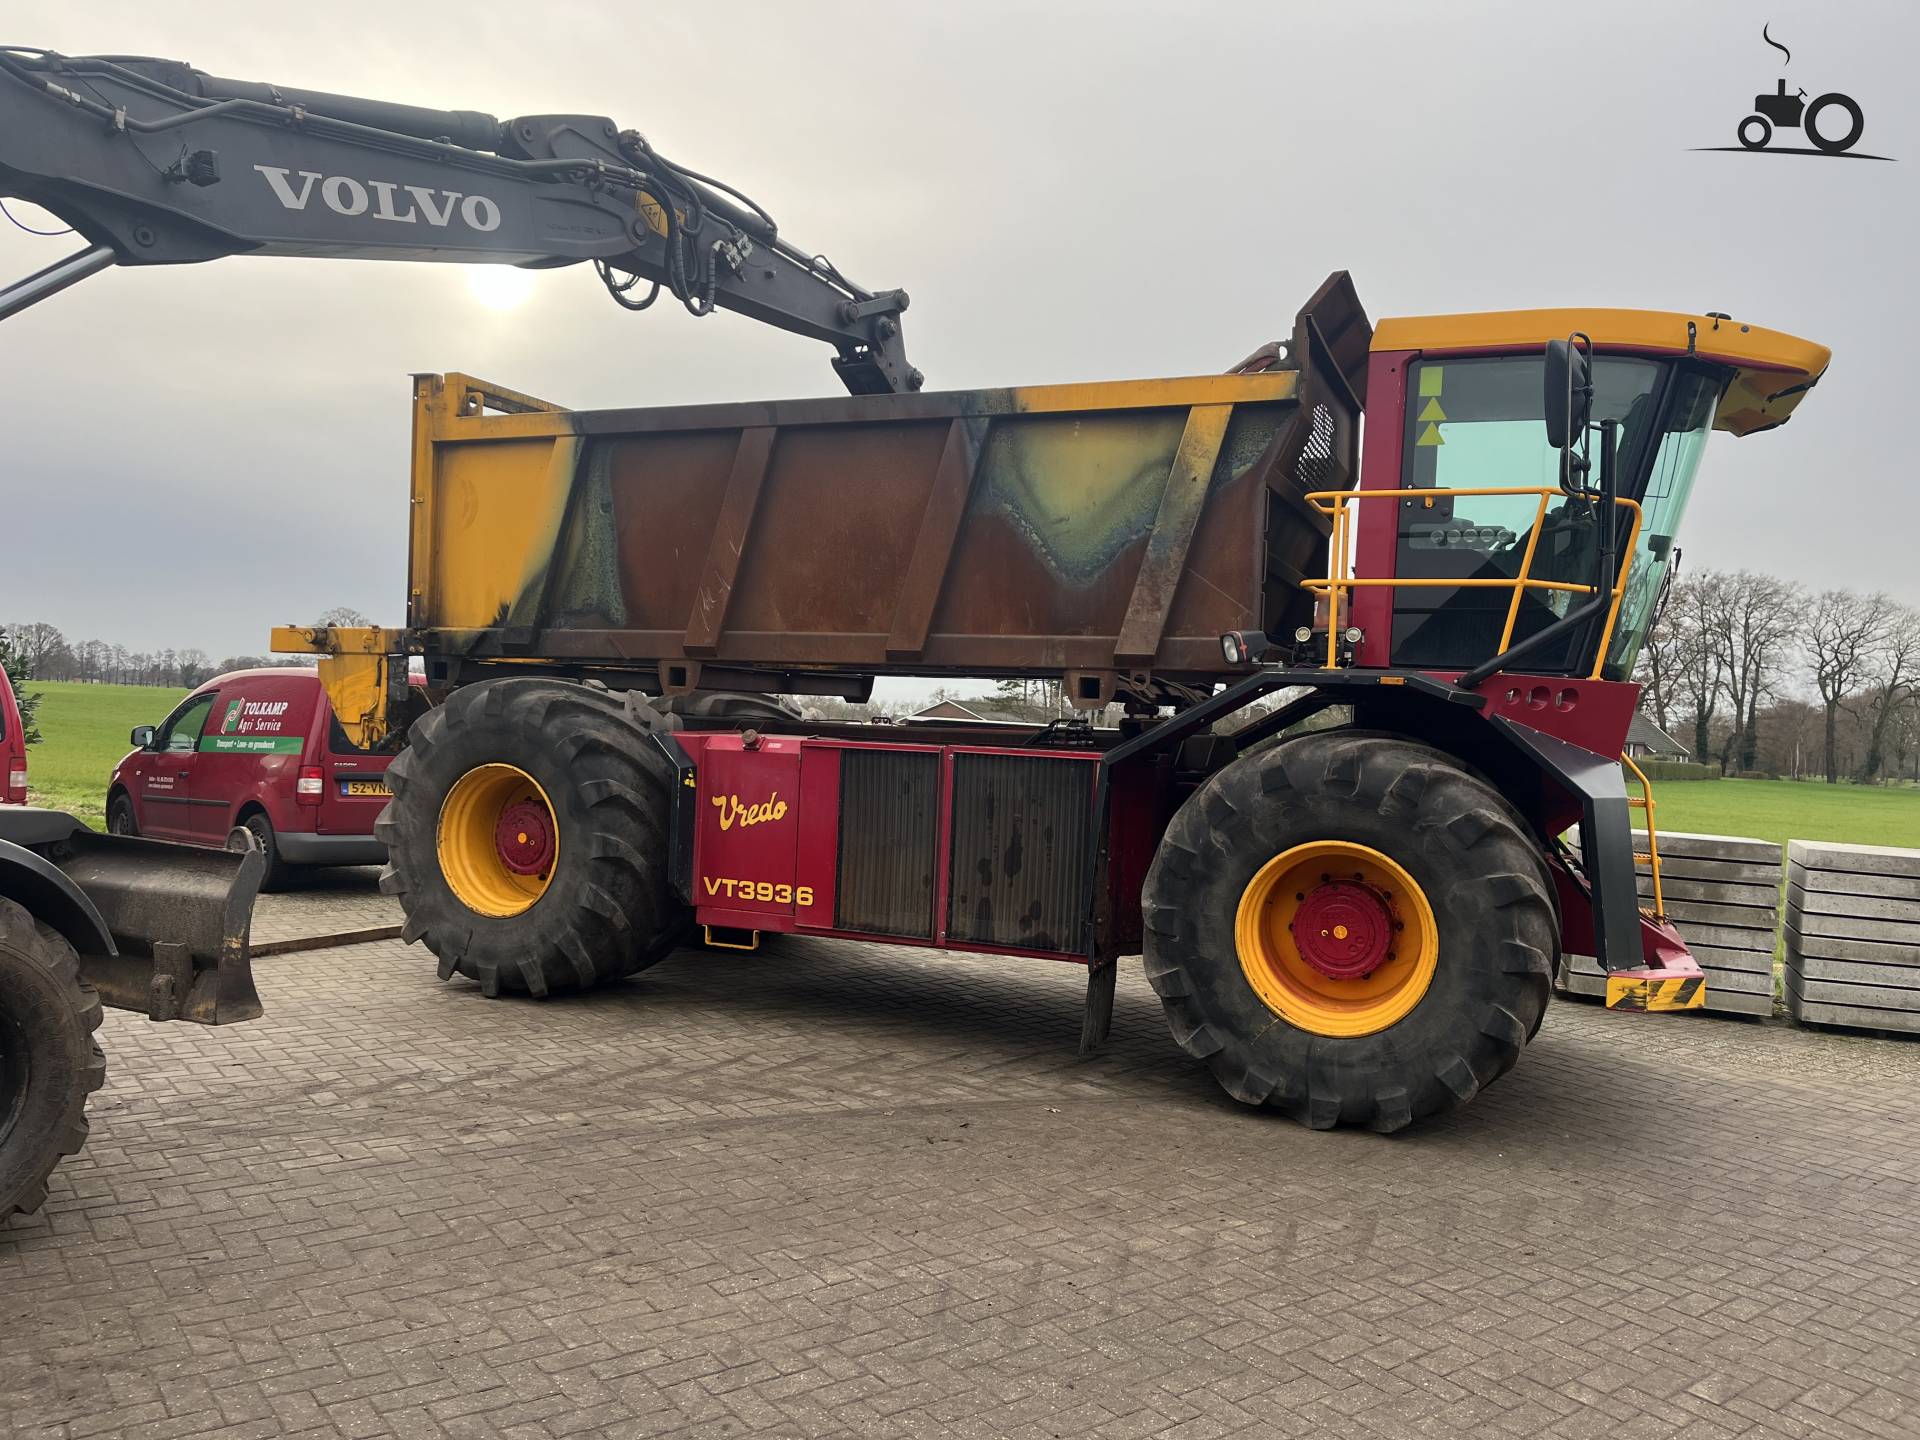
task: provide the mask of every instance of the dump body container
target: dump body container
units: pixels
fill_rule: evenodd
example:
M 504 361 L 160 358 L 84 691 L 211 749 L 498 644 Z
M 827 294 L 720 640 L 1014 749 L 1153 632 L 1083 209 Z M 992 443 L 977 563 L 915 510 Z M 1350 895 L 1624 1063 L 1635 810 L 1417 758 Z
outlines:
M 732 688 L 854 693 L 874 674 L 1060 676 L 1079 704 L 1205 682 L 1226 671 L 1218 640 L 1223 631 L 1291 626 L 1311 608 L 1297 581 L 1324 573 L 1327 524 L 1304 493 L 1350 483 L 1357 410 L 1297 360 L 1260 373 L 1138 382 L 574 413 L 461 375 L 417 376 L 409 623 L 436 683 L 473 679 L 473 667 L 542 662 L 552 669 L 641 671 L 668 691 Z

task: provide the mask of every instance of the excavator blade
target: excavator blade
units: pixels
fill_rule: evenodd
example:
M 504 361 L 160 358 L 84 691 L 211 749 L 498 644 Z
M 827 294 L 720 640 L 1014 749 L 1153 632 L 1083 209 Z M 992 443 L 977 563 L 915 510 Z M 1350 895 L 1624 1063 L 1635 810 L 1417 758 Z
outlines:
M 251 971 L 250 928 L 253 907 L 264 872 L 266 858 L 258 851 L 232 852 L 96 834 L 77 827 L 54 848 L 50 858 L 94 905 L 110 934 L 117 954 L 83 954 L 82 971 L 106 1005 L 146 1014 L 151 1020 L 181 1020 L 216 1025 L 245 1021 L 263 1014 Z

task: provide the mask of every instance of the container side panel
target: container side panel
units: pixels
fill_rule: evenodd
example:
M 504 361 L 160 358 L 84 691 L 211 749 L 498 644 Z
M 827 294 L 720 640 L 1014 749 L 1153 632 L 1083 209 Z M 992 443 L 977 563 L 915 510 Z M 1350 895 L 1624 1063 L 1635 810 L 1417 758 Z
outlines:
M 594 442 L 584 478 L 587 489 L 576 509 L 579 547 L 569 565 L 570 581 L 565 602 L 556 607 L 555 623 L 566 626 L 685 632 L 739 443 L 739 431 L 729 429 L 658 434 Z
M 438 445 L 434 471 L 432 587 L 425 624 L 460 629 L 503 626 L 536 604 L 558 539 L 572 472 L 576 441 L 568 437 Z
M 791 632 L 884 637 L 889 633 L 951 424 L 939 422 L 830 426 L 783 431 L 770 462 L 755 522 L 735 583 L 727 629 L 774 634 Z

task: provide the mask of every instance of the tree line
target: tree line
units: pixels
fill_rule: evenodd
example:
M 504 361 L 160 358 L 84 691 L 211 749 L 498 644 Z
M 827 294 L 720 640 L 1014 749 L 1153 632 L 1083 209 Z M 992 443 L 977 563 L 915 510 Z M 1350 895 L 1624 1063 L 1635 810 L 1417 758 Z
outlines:
M 1838 589 L 1813 592 L 1780 577 L 1744 570 L 1701 572 L 1672 584 L 1638 662 L 1636 677 L 1645 687 L 1641 709 L 1693 751 L 1693 758 L 1734 774 L 1821 775 L 1830 783 L 1846 778 L 1862 783 L 1920 778 L 1920 610 L 1881 594 Z

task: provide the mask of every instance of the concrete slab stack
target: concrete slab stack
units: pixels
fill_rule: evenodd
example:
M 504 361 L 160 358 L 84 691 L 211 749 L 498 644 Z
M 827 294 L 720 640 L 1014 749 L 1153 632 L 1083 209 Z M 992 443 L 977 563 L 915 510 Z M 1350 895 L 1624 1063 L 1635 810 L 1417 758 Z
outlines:
M 1795 841 L 1788 848 L 1787 993 L 1790 1012 L 1797 1021 L 1920 1033 L 1920 850 Z
M 1659 838 L 1666 913 L 1707 975 L 1707 1011 L 1726 1014 L 1765 1016 L 1773 1012 L 1774 962 L 1779 924 L 1779 890 L 1782 847 L 1774 843 L 1741 838 L 1660 831 Z M 1605 998 L 1604 973 L 1594 957 L 1571 954 L 1563 958 L 1558 982 L 1566 994 Z M 1651 876 L 1644 865 L 1639 867 L 1639 891 L 1644 907 L 1652 904 Z M 1636 831 L 1635 849 L 1645 853 L 1646 834 Z

